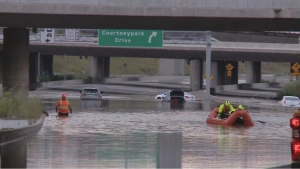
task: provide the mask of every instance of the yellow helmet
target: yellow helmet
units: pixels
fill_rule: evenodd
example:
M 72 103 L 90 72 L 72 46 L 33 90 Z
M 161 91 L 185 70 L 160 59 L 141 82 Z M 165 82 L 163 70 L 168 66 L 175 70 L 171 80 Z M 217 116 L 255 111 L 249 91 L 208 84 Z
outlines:
M 239 105 L 238 108 L 240 110 L 244 110 L 244 107 L 241 105 Z
M 226 101 L 228 100 L 224 101 L 224 105 L 226 106 L 230 106 L 230 101 Z

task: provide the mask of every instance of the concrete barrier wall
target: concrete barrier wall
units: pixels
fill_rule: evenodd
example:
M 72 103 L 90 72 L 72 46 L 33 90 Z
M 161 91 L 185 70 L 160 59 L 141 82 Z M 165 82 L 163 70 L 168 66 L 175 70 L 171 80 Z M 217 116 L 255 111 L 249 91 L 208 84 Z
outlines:
M 213 94 L 219 93 L 223 91 L 240 90 L 252 88 L 259 88 L 276 87 L 281 87 L 281 84 L 276 82 L 273 82 L 269 83 L 248 83 L 232 85 L 223 85 L 214 87 L 210 89 L 212 95 Z
M 272 82 L 268 83 L 253 83 L 247 84 L 249 83 L 242 84 L 238 84 L 238 89 L 243 90 L 241 89 L 256 88 L 265 88 L 270 87 L 279 88 L 281 87 L 281 83 L 275 82 Z
M 238 85 L 220 85 L 222 86 L 217 86 L 210 89 L 211 90 L 211 94 L 219 93 L 220 92 L 224 91 L 237 90 L 238 89 Z
M 67 85 L 80 84 L 84 84 L 89 82 L 89 80 L 67 80 L 65 81 L 56 81 L 46 82 L 40 83 L 41 87 L 54 86 Z
M 245 84 L 241 84 L 237 85 L 237 88 L 241 90 L 245 89 L 254 88 L 264 88 L 269 87 L 269 83 L 243 83 Z
M 90 83 L 90 80 L 88 79 L 84 79 L 86 80 L 76 80 L 56 81 L 45 82 L 33 84 L 30 84 L 30 89 L 34 90 L 38 88 L 46 88 L 52 86 L 70 85 L 74 85 L 79 84 L 77 85 Z
M 25 127 L 16 129 L 6 130 L 0 131 L 0 146 L 1 146 L 18 141 L 25 138 L 30 136 L 34 134 L 37 134 L 42 127 L 43 125 L 44 119 L 44 115 L 42 115 L 36 122 L 35 124 Z

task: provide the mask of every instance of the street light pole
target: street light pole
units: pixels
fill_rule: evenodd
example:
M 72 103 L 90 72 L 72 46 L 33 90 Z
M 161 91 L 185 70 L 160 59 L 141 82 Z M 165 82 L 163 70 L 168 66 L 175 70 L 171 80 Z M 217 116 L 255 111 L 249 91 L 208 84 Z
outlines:
M 210 111 L 210 82 L 211 66 L 211 33 L 212 32 L 208 31 L 206 33 L 206 88 L 205 86 L 206 90 L 205 101 L 205 111 Z

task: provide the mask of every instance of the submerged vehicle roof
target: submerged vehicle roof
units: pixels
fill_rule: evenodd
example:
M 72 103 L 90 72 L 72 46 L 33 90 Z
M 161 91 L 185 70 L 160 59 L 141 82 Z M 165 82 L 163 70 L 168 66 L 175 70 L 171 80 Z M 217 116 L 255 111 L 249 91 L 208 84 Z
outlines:
M 173 90 L 170 92 L 170 96 L 184 96 L 184 91 L 180 90 Z

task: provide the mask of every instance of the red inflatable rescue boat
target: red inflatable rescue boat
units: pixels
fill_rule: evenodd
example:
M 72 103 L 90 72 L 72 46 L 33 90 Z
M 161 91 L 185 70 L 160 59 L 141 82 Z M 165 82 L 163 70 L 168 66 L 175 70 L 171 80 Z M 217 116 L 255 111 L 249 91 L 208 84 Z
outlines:
M 226 119 L 218 119 L 217 117 L 218 113 L 218 108 L 214 108 L 208 117 L 206 121 L 207 124 L 227 125 L 229 126 L 234 124 L 240 116 L 241 117 L 242 117 L 243 122 L 243 126 L 254 126 L 254 124 L 249 114 L 246 110 L 238 110 L 234 112 Z

